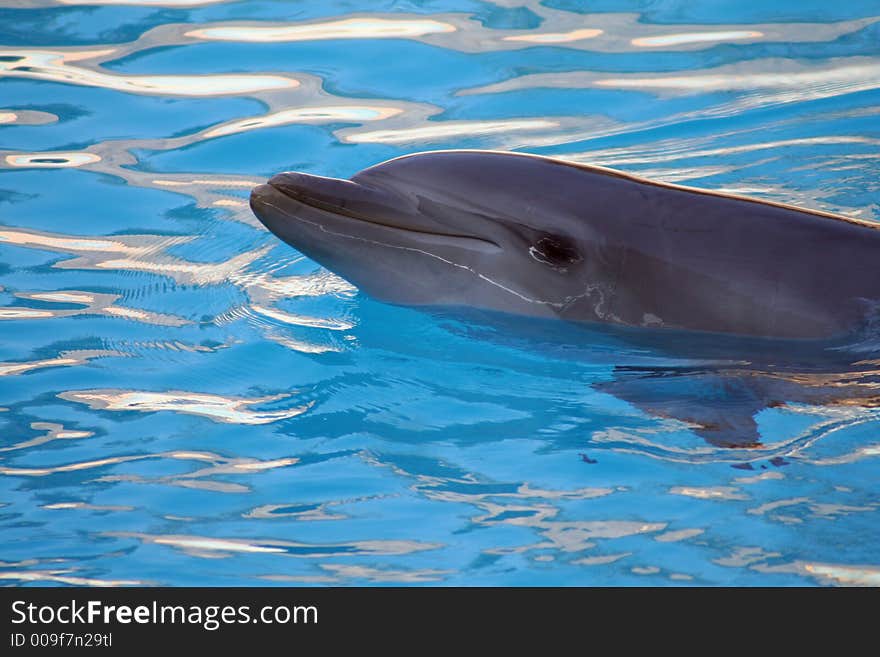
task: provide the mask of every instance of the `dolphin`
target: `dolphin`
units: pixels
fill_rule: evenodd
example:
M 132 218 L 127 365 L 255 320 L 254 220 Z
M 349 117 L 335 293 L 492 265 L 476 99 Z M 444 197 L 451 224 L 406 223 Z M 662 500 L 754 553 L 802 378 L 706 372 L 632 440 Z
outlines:
M 653 181 L 613 170 L 527 154 L 461 150 L 414 154 L 387 161 L 343 180 L 293 172 L 281 173 L 251 192 L 251 208 L 264 225 L 278 237 L 379 300 L 400 304 L 455 309 L 453 314 L 505 329 L 486 334 L 558 353 L 611 364 L 610 378 L 595 382 L 592 387 L 627 401 L 648 414 L 687 422 L 696 434 L 717 447 L 759 448 L 762 438 L 756 418 L 764 409 L 793 404 L 880 409 L 880 345 L 877 341 L 880 299 L 880 224 L 783 204 Z
M 448 150 L 405 155 L 363 170 L 346 180 L 295 172 L 280 173 L 252 190 L 249 203 L 256 216 L 276 236 L 378 300 L 404 305 L 466 307 L 537 318 L 790 340 L 830 340 L 856 333 L 871 321 L 880 302 L 880 224 L 785 204 L 654 181 L 606 168 L 529 154 L 472 150 Z

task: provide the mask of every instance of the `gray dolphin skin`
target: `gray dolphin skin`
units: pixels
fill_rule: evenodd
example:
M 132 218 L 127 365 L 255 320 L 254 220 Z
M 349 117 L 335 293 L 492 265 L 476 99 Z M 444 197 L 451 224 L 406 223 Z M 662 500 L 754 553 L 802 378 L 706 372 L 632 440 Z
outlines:
M 366 169 L 347 180 L 291 172 L 279 174 L 252 190 L 250 204 L 257 217 L 276 236 L 379 300 L 405 305 L 471 307 L 533 317 L 773 338 L 824 340 L 855 333 L 867 323 L 880 302 L 880 224 L 766 201 L 652 181 L 604 168 L 533 155 L 456 149 L 403 156 Z

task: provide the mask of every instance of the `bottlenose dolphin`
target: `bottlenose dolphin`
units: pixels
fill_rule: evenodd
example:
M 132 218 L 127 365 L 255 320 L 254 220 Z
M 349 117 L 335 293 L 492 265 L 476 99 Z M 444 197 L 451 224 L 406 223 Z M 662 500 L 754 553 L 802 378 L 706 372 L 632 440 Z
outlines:
M 379 300 L 405 305 L 470 307 L 541 318 L 772 338 L 823 340 L 855 333 L 869 321 L 880 299 L 880 224 L 751 198 L 652 181 L 610 169 L 526 154 L 454 149 L 403 156 L 363 170 L 347 181 L 288 171 L 253 189 L 249 202 L 258 219 L 278 237 Z
M 482 151 L 442 151 L 401 157 L 367 169 L 347 181 L 299 173 L 281 173 L 252 191 L 250 206 L 272 233 L 376 298 L 400 304 L 455 308 L 454 315 L 477 319 L 466 325 L 502 327 L 486 335 L 563 355 L 611 365 L 610 376 L 592 385 L 650 414 L 685 421 L 706 441 L 723 447 L 758 447 L 762 438 L 755 418 L 764 409 L 790 404 L 880 408 L 880 314 L 880 224 L 755 199 L 655 182 L 612 170 L 531 155 Z

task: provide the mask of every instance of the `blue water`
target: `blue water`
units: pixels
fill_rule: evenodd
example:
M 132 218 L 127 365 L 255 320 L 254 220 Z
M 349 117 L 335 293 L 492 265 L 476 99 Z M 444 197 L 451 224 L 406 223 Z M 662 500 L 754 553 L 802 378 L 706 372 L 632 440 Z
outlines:
M 422 150 L 463 147 L 517 150 L 600 164 L 665 180 L 880 220 L 880 6 L 874 1 L 691 2 L 414 0 L 406 2 L 58 2 L 0 2 L 0 579 L 8 584 L 205 585 L 348 584 L 553 585 L 880 585 L 878 350 L 864 345 L 857 375 L 833 369 L 785 378 L 700 367 L 698 353 L 650 351 L 589 331 L 550 338 L 555 329 L 538 325 L 521 332 L 453 313 L 431 313 L 379 304 L 266 233 L 245 204 L 250 187 L 282 169 L 345 177 L 390 157 Z

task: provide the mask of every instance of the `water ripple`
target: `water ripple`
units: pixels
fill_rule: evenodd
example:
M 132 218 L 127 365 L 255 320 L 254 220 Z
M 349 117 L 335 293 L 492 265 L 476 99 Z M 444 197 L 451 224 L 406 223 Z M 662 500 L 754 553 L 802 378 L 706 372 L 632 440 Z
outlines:
M 201 75 L 152 75 L 130 76 L 116 75 L 77 66 L 69 63 L 82 58 L 83 53 L 69 54 L 55 51 L 21 50 L 0 50 L 0 77 L 25 78 L 104 88 L 131 93 L 152 94 L 167 96 L 194 96 L 198 97 L 252 93 L 271 90 L 296 88 L 300 83 L 296 79 L 278 75 L 238 75 L 226 74 L 209 76 Z M 94 57 L 96 53 L 84 53 L 89 57 Z M 97 54 L 107 54 L 105 50 Z
M 646 176 L 829 210 L 868 222 L 878 220 L 878 19 L 862 7 L 748 6 L 724 9 L 659 2 L 639 14 L 621 2 L 584 14 L 532 0 L 485 5 L 443 1 L 401 12 L 336 2 L 284 11 L 280 4 L 191 0 L 25 0 L 5 3 L 9 43 L 0 48 L 2 150 L 0 154 L 0 521 L 0 578 L 13 585 L 296 584 L 767 584 L 877 585 L 877 548 L 865 538 L 879 518 L 875 478 L 879 400 L 875 339 L 866 337 L 849 363 L 829 370 L 760 368 L 747 355 L 707 378 L 686 369 L 718 366 L 684 355 L 650 354 L 591 333 L 559 346 L 549 326 L 520 338 L 503 323 L 484 328 L 452 313 L 426 313 L 379 304 L 267 233 L 248 208 L 248 191 L 275 172 L 288 169 L 345 177 L 380 161 L 425 147 L 519 149 L 619 168 Z M 630 363 L 669 372 L 651 391 L 681 403 L 653 406 L 619 388 Z M 756 390 L 760 408 L 730 402 L 724 387 L 746 378 Z M 712 443 L 712 419 L 726 418 L 724 438 Z
M 438 549 L 439 545 L 414 541 L 398 540 L 394 541 L 382 540 L 359 541 L 333 544 L 317 544 L 267 539 L 263 540 L 255 539 L 223 538 L 182 535 L 153 535 L 145 533 L 123 532 L 105 532 L 104 536 L 116 538 L 133 538 L 145 543 L 174 547 L 193 556 L 208 558 L 224 557 L 234 553 L 264 553 L 305 558 L 319 558 L 331 556 L 360 556 L 409 554 L 414 552 Z
M 266 424 L 294 417 L 305 412 L 311 404 L 289 407 L 276 410 L 254 411 L 249 407 L 266 404 L 289 398 L 289 393 L 256 398 L 228 397 L 218 395 L 181 391 L 153 392 L 146 391 L 104 390 L 97 389 L 60 392 L 59 397 L 66 400 L 81 403 L 98 410 L 150 412 L 167 411 L 206 417 L 218 422 L 248 425 Z
M 413 38 L 433 34 L 455 31 L 455 26 L 444 22 L 428 19 L 369 18 L 364 17 L 310 24 L 278 25 L 265 26 L 248 25 L 208 27 L 185 32 L 184 36 L 200 39 L 251 42 L 303 41 L 333 39 Z

